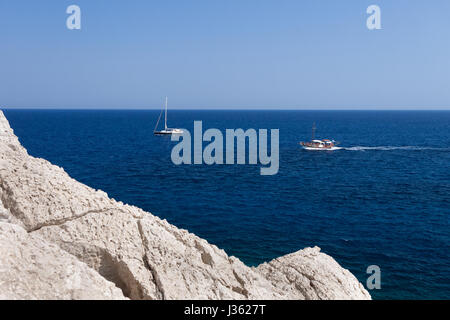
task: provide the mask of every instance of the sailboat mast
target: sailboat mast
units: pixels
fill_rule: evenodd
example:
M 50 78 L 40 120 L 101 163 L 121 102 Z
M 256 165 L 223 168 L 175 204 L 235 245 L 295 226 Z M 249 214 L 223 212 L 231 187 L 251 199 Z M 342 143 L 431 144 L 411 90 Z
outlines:
M 166 95 L 165 106 L 165 128 L 167 131 L 167 114 L 168 102 L 168 98 Z

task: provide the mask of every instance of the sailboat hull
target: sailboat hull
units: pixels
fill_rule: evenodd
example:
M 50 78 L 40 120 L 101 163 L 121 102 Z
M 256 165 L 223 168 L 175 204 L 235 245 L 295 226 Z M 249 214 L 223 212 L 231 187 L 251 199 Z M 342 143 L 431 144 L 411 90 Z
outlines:
M 183 130 L 179 129 L 164 129 L 166 130 L 156 131 L 153 133 L 156 135 L 167 135 L 178 134 L 182 134 L 183 132 Z

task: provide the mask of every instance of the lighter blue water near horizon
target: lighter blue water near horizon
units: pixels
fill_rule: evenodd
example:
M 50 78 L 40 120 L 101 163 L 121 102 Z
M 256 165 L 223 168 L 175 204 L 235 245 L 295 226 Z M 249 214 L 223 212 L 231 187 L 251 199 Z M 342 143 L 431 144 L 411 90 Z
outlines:
M 192 130 L 194 120 L 203 120 L 203 128 L 280 129 L 280 171 L 276 176 L 260 176 L 260 166 L 193 166 L 175 166 L 170 159 L 171 149 L 176 143 L 152 133 L 159 111 L 53 110 L 6 110 L 5 114 L 18 137 L 31 155 L 44 158 L 62 167 L 74 178 L 94 188 L 104 190 L 113 198 L 139 207 L 192 232 L 243 260 L 247 265 L 255 265 L 309 246 L 318 246 L 354 274 L 365 285 L 367 277 L 366 268 L 370 265 L 379 265 L 382 273 L 382 289 L 369 291 L 374 299 L 450 299 L 450 111 L 228 111 L 170 110 L 168 125 Z M 302 150 L 297 142 L 310 139 L 312 121 L 317 122 L 319 138 L 332 138 L 342 142 L 344 149 L 332 152 L 310 152 Z

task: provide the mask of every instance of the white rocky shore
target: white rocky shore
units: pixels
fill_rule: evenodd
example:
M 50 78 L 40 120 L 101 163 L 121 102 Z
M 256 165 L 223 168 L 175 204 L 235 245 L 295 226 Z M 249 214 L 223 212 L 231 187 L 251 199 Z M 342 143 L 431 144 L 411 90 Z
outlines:
M 31 157 L 19 142 L 4 115 L 0 110 L 0 299 L 277 299 L 370 299 L 370 295 L 352 274 L 318 248 L 308 248 L 253 268 L 247 267 L 237 258 L 228 256 L 224 251 L 198 237 L 138 208 L 110 199 L 107 194 L 84 185 L 69 177 L 64 170 L 44 160 Z

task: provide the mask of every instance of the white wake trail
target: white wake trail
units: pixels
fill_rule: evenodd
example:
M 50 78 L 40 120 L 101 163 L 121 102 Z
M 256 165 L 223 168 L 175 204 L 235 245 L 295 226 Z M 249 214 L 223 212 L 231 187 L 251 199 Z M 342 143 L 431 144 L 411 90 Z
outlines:
M 400 150 L 407 150 L 418 151 L 422 150 L 443 151 L 450 151 L 450 148 L 441 148 L 431 147 L 409 146 L 360 146 L 356 146 L 354 147 L 346 147 L 342 148 L 345 150 L 352 151 L 356 151 L 377 150 L 383 151 Z

